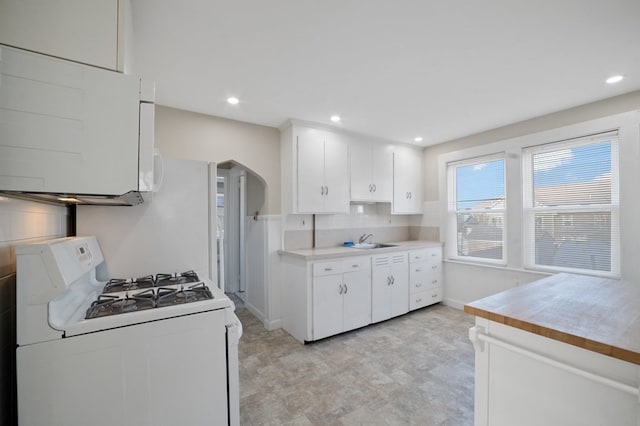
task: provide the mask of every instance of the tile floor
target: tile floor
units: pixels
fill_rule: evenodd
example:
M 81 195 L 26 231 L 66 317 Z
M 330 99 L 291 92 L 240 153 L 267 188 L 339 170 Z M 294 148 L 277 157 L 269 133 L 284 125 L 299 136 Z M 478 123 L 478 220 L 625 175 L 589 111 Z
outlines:
M 266 331 L 258 320 L 240 305 L 236 311 L 244 326 L 244 334 L 239 344 L 240 364 L 240 412 L 242 426 L 252 425 L 473 425 L 473 378 L 474 356 L 473 348 L 467 337 L 468 330 L 473 324 L 473 318 L 461 311 L 442 305 L 436 305 L 381 323 L 305 345 L 301 344 L 282 330 Z

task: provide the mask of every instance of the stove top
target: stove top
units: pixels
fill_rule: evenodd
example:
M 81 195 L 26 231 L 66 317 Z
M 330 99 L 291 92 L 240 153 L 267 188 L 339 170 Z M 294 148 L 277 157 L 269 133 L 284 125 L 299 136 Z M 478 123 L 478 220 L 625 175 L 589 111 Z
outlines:
M 181 273 L 149 275 L 144 277 L 132 279 L 112 279 L 104 287 L 103 291 L 86 311 L 85 319 L 90 319 L 176 305 L 213 299 L 214 297 L 210 289 L 202 282 L 193 270 Z

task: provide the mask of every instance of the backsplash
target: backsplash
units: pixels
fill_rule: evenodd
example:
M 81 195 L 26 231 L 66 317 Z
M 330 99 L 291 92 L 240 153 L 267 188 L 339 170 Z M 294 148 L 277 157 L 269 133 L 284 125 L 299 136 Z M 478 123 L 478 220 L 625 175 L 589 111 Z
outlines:
M 367 241 L 380 242 L 402 241 L 410 239 L 410 226 L 411 216 L 399 215 L 390 215 L 390 203 L 361 204 L 353 202 L 350 209 L 350 214 L 322 215 L 315 215 L 315 230 L 316 248 L 341 246 L 345 241 L 357 241 L 361 235 L 370 233 L 374 236 Z M 312 215 L 289 215 L 286 219 L 283 244 L 284 249 L 291 250 L 312 247 L 313 235 Z
M 15 308 L 16 261 L 15 254 L 15 245 L 33 240 L 66 236 L 72 231 L 70 209 L 65 207 L 20 200 L 0 196 L 0 425 L 17 425 L 16 406 L 15 355 L 16 339 Z

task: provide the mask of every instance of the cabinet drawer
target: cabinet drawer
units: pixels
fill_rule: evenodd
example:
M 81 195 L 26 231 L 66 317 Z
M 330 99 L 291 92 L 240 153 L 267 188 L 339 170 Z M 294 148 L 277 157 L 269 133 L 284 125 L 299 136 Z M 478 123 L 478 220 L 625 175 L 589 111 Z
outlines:
M 439 286 L 438 288 L 433 288 L 419 293 L 411 294 L 410 299 L 410 310 L 414 310 L 423 307 L 442 301 L 442 290 Z
M 343 273 L 344 269 L 343 261 L 338 261 L 317 262 L 313 264 L 313 276 L 321 276 L 328 275 L 339 274 Z
M 371 266 L 371 262 L 369 256 L 364 258 L 360 258 L 346 259 L 342 262 L 343 264 L 343 270 L 345 273 L 349 272 L 353 272 L 363 270 L 368 270 Z
M 418 250 L 413 250 L 409 252 L 409 255 L 410 263 L 422 262 L 428 259 L 428 249 L 420 249 Z
M 427 256 L 427 261 L 432 264 L 435 263 L 441 263 L 442 261 L 442 247 L 432 247 L 427 249 L 426 248 Z
M 411 294 L 425 291 L 427 289 L 437 287 L 441 287 L 441 281 L 440 275 L 434 275 L 432 276 L 430 275 L 425 277 L 421 277 L 421 279 L 411 278 L 410 281 L 410 290 Z

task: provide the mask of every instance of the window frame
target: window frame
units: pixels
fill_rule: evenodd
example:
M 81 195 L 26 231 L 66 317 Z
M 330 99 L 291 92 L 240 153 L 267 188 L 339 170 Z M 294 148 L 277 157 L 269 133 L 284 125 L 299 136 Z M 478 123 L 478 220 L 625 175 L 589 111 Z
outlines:
M 448 236 L 447 240 L 452 242 L 449 246 L 448 259 L 477 264 L 483 264 L 497 266 L 506 266 L 508 253 L 507 242 L 507 214 L 508 204 L 507 185 L 506 181 L 507 177 L 507 164 L 505 152 L 499 152 L 491 154 L 449 162 L 446 164 L 447 174 L 447 199 L 446 204 L 448 228 Z M 500 160 L 503 161 L 504 203 L 504 207 L 500 209 L 493 209 L 489 210 L 483 209 L 471 210 L 473 209 L 457 210 L 457 189 L 456 168 L 492 162 Z M 489 211 L 492 213 L 501 213 L 503 221 L 502 234 L 502 259 L 495 259 L 471 256 L 462 256 L 458 254 L 457 228 L 458 216 L 461 212 L 468 213 L 485 213 Z
M 620 211 L 620 141 L 618 130 L 614 130 L 574 137 L 574 138 L 522 147 L 521 155 L 522 215 L 523 268 L 527 270 L 555 273 L 565 272 L 617 278 L 620 276 L 620 250 L 621 246 Z M 614 139 L 611 143 L 611 203 L 604 204 L 546 206 L 535 206 L 534 191 L 534 184 L 533 155 L 558 151 L 564 149 L 571 149 L 607 141 L 609 138 Z M 536 213 L 592 213 L 605 212 L 610 214 L 611 226 L 611 260 L 610 271 L 537 264 L 535 251 Z
M 634 236 L 640 235 L 640 200 L 637 183 L 640 179 L 640 110 L 632 110 L 595 118 L 588 118 L 564 124 L 555 123 L 554 127 L 537 130 L 530 130 L 538 126 L 523 122 L 482 134 L 461 139 L 455 142 L 455 149 L 435 148 L 431 151 L 437 172 L 437 206 L 434 200 L 433 208 L 438 208 L 439 215 L 427 215 L 423 222 L 439 228 L 440 239 L 444 244 L 444 262 L 452 264 L 452 274 L 467 274 L 465 265 L 522 273 L 544 276 L 552 272 L 526 269 L 524 265 L 523 240 L 522 188 L 521 181 L 522 168 L 521 155 L 522 148 L 538 145 L 545 141 L 560 141 L 618 130 L 619 170 L 619 221 L 617 225 L 620 233 L 619 247 L 616 254 L 620 278 L 640 280 L 640 267 L 637 260 L 637 240 Z M 448 181 L 447 166 L 450 162 L 469 160 L 501 152 L 505 153 L 506 173 L 507 220 L 505 240 L 506 266 L 472 262 L 451 256 L 452 245 L 455 251 L 456 240 L 452 239 L 448 213 Z M 510 281 L 512 275 L 496 275 Z M 512 284 L 519 282 L 519 277 Z

